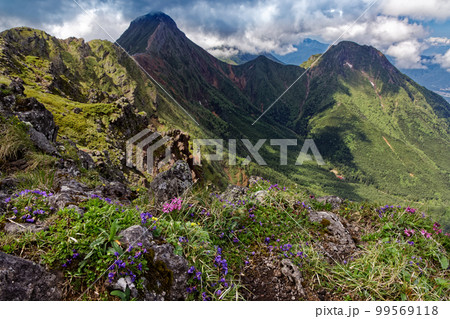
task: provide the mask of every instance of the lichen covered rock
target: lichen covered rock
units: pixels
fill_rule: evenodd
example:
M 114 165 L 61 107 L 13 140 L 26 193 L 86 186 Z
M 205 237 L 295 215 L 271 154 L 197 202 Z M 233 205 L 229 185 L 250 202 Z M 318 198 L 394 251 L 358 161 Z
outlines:
M 162 173 L 158 174 L 150 184 L 150 189 L 149 193 L 150 197 L 154 199 L 156 203 L 160 204 L 166 202 L 175 197 L 181 196 L 183 193 L 193 185 L 192 174 L 190 169 L 187 163 L 180 160 L 175 163 L 170 169 Z
M 0 252 L 0 300 L 5 301 L 52 301 L 61 300 L 62 296 L 59 286 L 61 282 L 57 276 L 47 271 L 39 265 L 27 260 Z

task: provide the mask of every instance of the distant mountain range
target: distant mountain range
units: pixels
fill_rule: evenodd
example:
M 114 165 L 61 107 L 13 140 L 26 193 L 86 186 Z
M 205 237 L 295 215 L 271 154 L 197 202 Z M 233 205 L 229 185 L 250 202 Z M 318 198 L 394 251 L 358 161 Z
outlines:
M 241 53 L 234 55 L 229 55 L 225 57 L 218 54 L 214 55 L 225 62 L 232 64 L 242 64 L 255 59 L 258 55 L 262 55 L 276 62 L 284 64 L 300 65 L 313 55 L 325 52 L 329 45 L 312 39 L 306 38 L 301 43 L 294 45 L 295 51 L 285 55 L 281 55 L 274 53 L 263 52 L 259 54 L 253 54 Z M 399 69 L 405 74 L 409 76 L 416 82 L 441 95 L 450 103 L 450 72 L 444 69 L 438 64 L 434 63 L 431 55 L 425 55 L 421 57 L 422 63 L 427 68 L 419 69 Z M 427 49 L 424 53 L 429 54 L 444 54 L 450 47 L 446 46 L 440 46 Z M 235 48 L 219 47 L 209 51 L 213 53 L 220 52 L 227 50 L 232 52 L 238 50 Z M 394 58 L 387 56 L 391 63 L 395 63 Z
M 282 65 L 263 56 L 239 65 L 230 65 L 218 60 L 191 41 L 179 30 L 171 18 L 161 13 L 152 13 L 134 21 L 117 42 L 128 51 L 133 53 L 135 60 L 154 77 L 169 88 L 177 98 L 184 102 L 201 124 L 217 137 L 258 139 L 265 138 L 313 138 L 329 163 L 330 167 L 342 172 L 348 181 L 363 183 L 398 194 L 422 196 L 441 197 L 441 190 L 449 189 L 448 173 L 450 169 L 448 161 L 442 159 L 441 150 L 448 155 L 450 150 L 448 125 L 450 116 L 450 107 L 443 98 L 417 84 L 394 67 L 382 53 L 374 48 L 344 41 L 334 46 L 324 54 L 318 63 L 312 68 L 252 127 L 252 122 L 274 102 L 283 91 L 303 73 L 304 69 L 295 65 Z M 292 166 L 275 169 L 300 182 L 307 182 L 300 172 L 310 176 L 312 170 Z M 315 41 L 307 41 L 303 43 L 313 51 L 322 45 Z M 280 159 L 273 157 L 271 164 L 276 163 Z M 267 157 L 274 151 L 267 149 Z M 321 172 L 315 178 L 319 181 Z
M 284 65 L 261 56 L 239 65 L 231 65 L 219 60 L 187 38 L 170 17 L 159 11 L 135 19 L 117 41 L 147 73 L 163 87 L 179 104 L 175 103 L 155 82 L 147 77 L 119 47 L 107 41 L 94 40 L 87 43 L 79 39 L 58 40 L 42 31 L 26 28 L 16 28 L 0 33 L 0 82 L 16 76 L 25 80 L 26 93 L 48 105 L 63 133 L 67 134 L 81 146 L 103 148 L 112 156 L 119 147 L 114 139 L 97 132 L 96 128 L 104 126 L 109 116 L 115 118 L 120 110 L 114 102 L 124 96 L 132 103 L 137 114 L 145 114 L 156 127 L 166 129 L 176 127 L 188 132 L 192 137 L 231 139 L 249 139 L 254 145 L 258 139 L 297 139 L 299 144 L 289 148 L 288 166 L 280 165 L 279 148 L 267 142 L 259 151 L 268 164 L 230 167 L 226 161 L 201 167 L 204 177 L 217 182 L 229 178 L 231 174 L 262 175 L 277 180 L 293 181 L 316 193 L 340 195 L 353 200 L 383 200 L 400 197 L 407 200 L 446 202 L 450 200 L 449 164 L 450 144 L 450 105 L 440 96 L 419 85 L 396 69 L 382 53 L 375 48 L 344 41 L 332 47 L 299 79 L 306 70 L 298 65 Z M 313 138 L 327 165 L 319 166 L 314 161 L 298 166 L 294 164 L 303 142 L 306 138 Z M 241 142 L 237 147 L 240 160 L 249 154 Z M 87 111 L 78 115 L 70 110 L 77 105 L 84 105 Z M 104 110 L 103 123 L 90 115 Z M 297 79 L 296 83 L 269 109 L 273 102 Z M 319 44 L 306 41 L 312 50 Z M 265 112 L 263 116 L 252 125 Z

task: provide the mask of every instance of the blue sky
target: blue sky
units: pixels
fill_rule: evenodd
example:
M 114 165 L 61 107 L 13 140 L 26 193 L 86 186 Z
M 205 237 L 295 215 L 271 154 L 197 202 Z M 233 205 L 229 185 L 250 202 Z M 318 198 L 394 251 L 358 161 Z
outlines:
M 396 66 L 402 68 L 423 68 L 420 55 L 434 53 L 434 61 L 450 71 L 450 0 L 313 0 L 255 0 L 239 1 L 231 0 L 224 2 L 208 0 L 36 0 L 0 1 L 0 30 L 21 26 L 28 26 L 40 29 L 60 38 L 66 38 L 70 36 L 82 37 L 88 40 L 98 38 L 111 40 L 119 37 L 133 19 L 152 11 L 163 11 L 172 17 L 180 28 L 190 39 L 211 52 L 226 54 L 232 54 L 238 50 L 242 52 L 257 53 L 263 51 L 273 51 L 279 54 L 289 53 L 296 49 L 292 46 L 307 38 L 321 39 L 323 42 L 332 43 L 339 38 L 373 46 L 395 58 Z M 230 47 L 222 52 L 211 49 L 223 46 Z M 359 17 L 369 7 L 366 13 Z

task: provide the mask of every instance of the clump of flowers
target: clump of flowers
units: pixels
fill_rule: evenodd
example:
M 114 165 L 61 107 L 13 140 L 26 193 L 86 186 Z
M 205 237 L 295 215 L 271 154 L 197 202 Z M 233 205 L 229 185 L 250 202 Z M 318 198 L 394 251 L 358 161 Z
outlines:
M 71 257 L 67 259 L 65 263 L 61 266 L 65 268 L 69 266 L 73 261 L 79 257 L 79 254 L 76 249 L 73 249 L 72 251 L 73 253 Z
M 443 230 L 439 228 L 442 226 L 438 223 L 436 221 L 433 226 L 433 232 L 434 230 L 436 234 L 438 234 L 442 233 Z
M 155 224 L 158 220 L 158 218 L 154 217 L 151 213 L 147 212 L 142 212 L 141 214 L 140 212 L 141 223 L 144 225 L 148 223 L 149 222 L 153 224 Z M 156 227 L 155 225 L 154 227 Z
M 202 272 L 196 270 L 195 266 L 191 266 L 188 270 L 187 273 L 192 276 L 193 282 L 194 280 L 194 285 L 192 285 L 189 287 L 187 287 L 187 291 L 189 294 L 192 293 L 197 292 L 197 284 L 200 284 L 202 280 Z M 204 301 L 206 297 L 206 293 L 203 293 L 202 296 L 202 297 Z
M 416 209 L 412 208 L 409 206 L 406 208 L 406 212 L 407 212 L 412 214 L 416 212 Z
M 22 191 L 7 198 L 3 202 L 7 204 L 7 212 L 8 218 L 26 223 L 35 223 L 38 219 L 54 210 L 54 208 L 48 205 L 48 198 L 54 195 L 53 194 L 38 190 L 27 190 Z
M 130 245 L 126 252 L 131 254 L 127 257 L 129 258 L 124 258 L 125 253 L 121 256 L 118 252 L 113 253 L 116 257 L 116 261 L 108 268 L 109 272 L 108 274 L 109 282 L 119 279 L 120 277 L 124 277 L 129 276 L 132 282 L 135 282 L 139 274 L 146 270 L 146 265 L 147 263 L 144 257 L 144 254 L 147 253 L 147 249 L 143 248 L 142 243 L 138 243 L 136 248 Z
M 182 199 L 180 198 L 173 198 L 171 201 L 164 204 L 162 209 L 164 213 L 170 213 L 175 210 L 180 210 L 182 206 Z
M 420 231 L 423 236 L 428 239 L 429 238 L 431 238 L 432 234 L 427 232 L 427 231 L 423 229 Z
M 279 186 L 277 185 L 279 184 L 272 184 L 274 185 L 270 185 L 268 189 L 270 192 L 270 190 L 275 189 L 280 190 Z

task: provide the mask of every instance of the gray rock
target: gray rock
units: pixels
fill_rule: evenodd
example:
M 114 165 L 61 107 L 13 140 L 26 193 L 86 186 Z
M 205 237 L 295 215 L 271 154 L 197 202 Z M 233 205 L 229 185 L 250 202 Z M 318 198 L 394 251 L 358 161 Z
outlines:
M 134 225 L 119 233 L 119 241 L 128 248 L 131 245 L 135 246 L 140 242 L 154 257 L 153 262 L 148 265 L 150 269 L 148 278 L 144 278 L 143 291 L 141 299 L 146 300 L 185 300 L 187 296 L 187 276 L 188 264 L 186 259 L 180 256 L 174 254 L 174 247 L 169 244 L 158 244 L 153 241 L 153 236 L 149 230 L 139 225 Z M 130 285 L 128 285 L 131 290 L 131 295 L 136 294 L 133 290 L 137 290 Z M 125 291 L 126 287 L 121 290 Z
M 43 133 L 37 131 L 32 127 L 30 127 L 28 131 L 31 139 L 35 146 L 41 150 L 42 151 L 50 155 L 55 155 L 60 156 L 55 146 L 52 145 Z
M 20 182 L 19 179 L 16 178 L 11 176 L 8 176 L 0 181 L 0 189 L 4 191 L 10 192 L 15 190 Z
M 34 129 L 39 132 L 44 134 L 47 139 L 51 142 L 56 142 L 57 133 L 59 128 L 54 121 L 53 114 L 45 108 L 45 106 L 34 98 L 27 98 L 18 105 L 16 104 L 13 109 L 14 113 L 21 121 L 31 123 Z
M 80 160 L 81 164 L 82 167 L 89 170 L 95 168 L 95 163 L 91 156 L 87 153 L 81 150 L 77 150 L 77 154 Z
M 20 224 L 16 223 L 6 223 L 4 227 L 4 231 L 9 234 L 18 234 L 23 233 L 30 232 L 34 233 L 46 230 L 48 230 L 48 227 L 41 225 L 37 224 L 21 223 Z
M 159 204 L 166 202 L 175 197 L 181 196 L 183 193 L 193 185 L 192 174 L 190 169 L 187 163 L 183 161 L 179 160 L 168 170 L 162 173 L 158 174 L 150 184 L 149 195 L 154 198 L 156 203 Z
M 103 185 L 98 186 L 94 191 L 94 193 L 99 194 L 103 197 L 122 201 L 129 201 L 133 198 L 131 198 L 132 193 L 131 191 L 127 186 L 120 182 L 116 181 L 112 182 L 107 182 Z
M 62 299 L 62 294 L 60 289 L 61 279 L 49 272 L 39 265 L 27 260 L 0 252 L 0 300 L 7 301 L 56 301 Z
M 340 197 L 336 196 L 324 196 L 316 199 L 318 202 L 323 203 L 329 203 L 331 204 L 333 209 L 338 209 L 340 206 L 344 201 Z
M 291 260 L 287 259 L 283 259 L 281 262 L 282 266 L 281 271 L 284 275 L 288 277 L 290 281 L 295 282 L 296 287 L 298 292 L 302 295 L 306 295 L 305 294 L 302 284 L 303 280 L 302 275 L 297 266 L 293 264 Z
M 336 214 L 329 212 L 322 211 L 320 212 L 309 212 L 309 218 L 311 222 L 318 222 L 325 228 L 326 232 L 322 238 L 322 247 L 327 256 L 333 259 L 343 260 L 356 249 L 356 245 L 349 232 L 341 222 Z
M 133 298 L 139 297 L 138 296 L 138 291 L 135 284 L 132 281 L 131 277 L 127 276 L 124 278 L 120 278 L 117 282 L 112 285 L 112 289 L 119 290 L 123 292 L 125 292 L 127 288 L 127 286 L 130 290 L 130 297 Z
M 173 245 L 167 244 L 160 245 L 151 246 L 155 253 L 155 261 L 161 260 L 173 274 L 173 281 L 170 289 L 168 298 L 171 300 L 185 300 L 187 297 L 187 280 L 188 263 L 186 259 L 173 253 L 174 249 Z
M 259 190 L 261 191 L 258 191 L 253 195 L 256 200 L 260 202 L 264 201 L 265 197 L 267 196 L 268 192 L 264 190 Z
M 55 184 L 56 184 L 56 191 L 54 195 L 49 198 L 49 204 L 55 208 L 62 209 L 69 205 L 73 205 L 77 206 L 81 202 L 88 199 L 87 194 L 88 190 L 89 190 L 87 186 L 73 179 L 58 179 Z
M 231 202 L 231 203 L 236 202 L 239 200 L 247 193 L 248 189 L 247 187 L 243 187 L 235 185 L 229 185 L 226 190 L 222 193 L 221 198 L 226 201 Z
M 23 80 L 19 78 L 16 78 L 12 80 L 9 85 L 9 88 L 12 92 L 13 93 L 17 95 L 23 95 L 24 91 L 25 90 L 23 85 L 24 83 L 24 81 Z
M 142 243 L 144 248 L 149 249 L 152 247 L 153 235 L 148 229 L 143 227 L 139 225 L 134 225 L 124 230 L 119 233 L 120 242 L 128 247 L 130 244 L 136 247 L 137 243 Z

